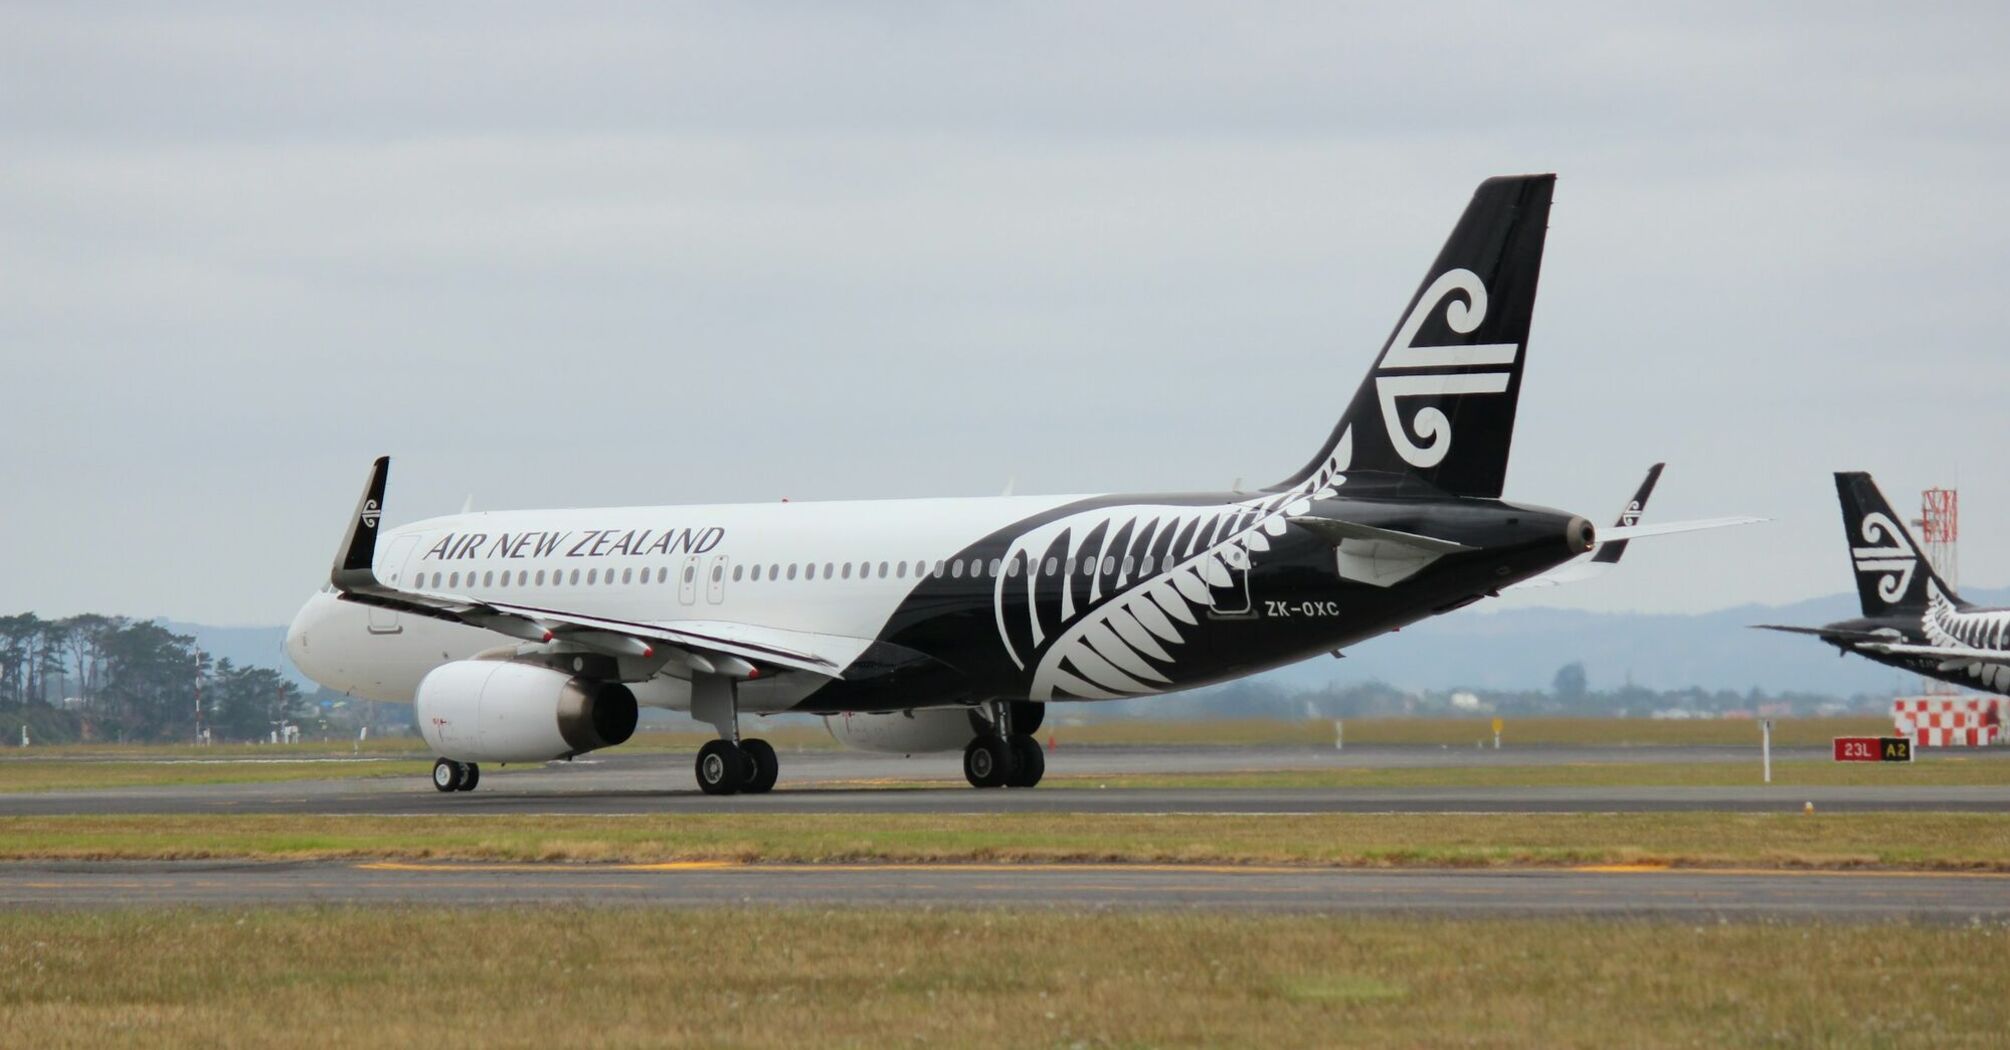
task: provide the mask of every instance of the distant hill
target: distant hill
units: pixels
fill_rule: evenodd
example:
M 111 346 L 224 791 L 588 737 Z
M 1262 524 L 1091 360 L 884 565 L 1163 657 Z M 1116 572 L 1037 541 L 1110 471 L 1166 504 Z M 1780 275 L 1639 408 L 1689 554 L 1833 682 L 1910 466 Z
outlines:
M 1558 667 L 1582 661 L 1594 690 L 1631 682 L 1655 689 L 1688 688 L 1814 692 L 1843 696 L 1900 692 L 1912 689 L 1917 679 L 1864 659 L 1844 658 L 1811 639 L 1748 629 L 1754 623 L 1815 625 L 1858 615 L 1855 594 L 1839 594 L 1782 606 L 1748 605 L 1701 614 L 1665 615 L 1530 608 L 1488 612 L 1483 604 L 1361 644 L 1338 660 L 1323 656 L 1266 674 L 1263 680 L 1282 686 L 1315 687 L 1377 680 L 1408 690 L 1548 688 Z M 284 627 L 221 627 L 169 622 L 170 629 L 193 635 L 202 649 L 236 663 L 275 667 L 311 689 L 283 654 Z M 1978 604 L 2010 605 L 2010 588 L 1971 590 L 1963 595 Z

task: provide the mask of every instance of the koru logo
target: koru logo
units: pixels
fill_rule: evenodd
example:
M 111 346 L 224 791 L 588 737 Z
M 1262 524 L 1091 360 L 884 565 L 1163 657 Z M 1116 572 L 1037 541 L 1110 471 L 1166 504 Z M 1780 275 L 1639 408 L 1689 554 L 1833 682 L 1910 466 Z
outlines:
M 1851 548 L 1857 573 L 1880 573 L 1877 592 L 1885 604 L 1897 603 L 1907 591 L 1917 564 L 1917 555 L 1905 537 L 1904 533 L 1888 515 L 1881 511 L 1865 515 L 1860 526 L 1861 539 L 1870 546 Z
M 366 499 L 363 505 L 360 517 L 360 521 L 365 528 L 373 529 L 377 526 L 380 516 L 379 503 L 373 499 Z
M 1460 335 L 1474 331 L 1484 319 L 1489 305 L 1485 286 L 1474 272 L 1460 268 L 1441 274 L 1427 289 L 1399 328 L 1374 380 L 1387 433 L 1397 453 L 1412 466 L 1426 469 L 1441 463 L 1448 453 L 1452 438 L 1451 420 L 1434 404 L 1420 408 L 1406 426 L 1397 407 L 1399 399 L 1503 393 L 1507 391 L 1519 344 L 1487 344 L 1423 347 L 1413 345 L 1424 322 L 1442 301 L 1446 325 Z M 1480 366 L 1503 366 L 1497 371 L 1472 371 Z
M 1641 517 L 1642 509 L 1639 500 L 1633 500 L 1621 515 L 1621 525 L 1628 527 L 1636 525 Z

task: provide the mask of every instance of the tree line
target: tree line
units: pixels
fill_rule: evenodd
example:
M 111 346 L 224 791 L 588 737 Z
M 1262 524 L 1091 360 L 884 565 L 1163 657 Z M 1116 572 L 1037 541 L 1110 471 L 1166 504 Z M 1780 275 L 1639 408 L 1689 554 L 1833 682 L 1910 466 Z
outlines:
M 144 742 L 192 741 L 203 728 L 217 741 L 263 740 L 279 722 L 305 717 L 311 709 L 300 688 L 276 670 L 213 658 L 189 636 L 177 634 L 152 621 L 92 614 L 50 620 L 26 613 L 0 617 L 0 742 L 17 742 L 21 724 L 29 725 L 31 740 L 50 743 L 93 740 Z

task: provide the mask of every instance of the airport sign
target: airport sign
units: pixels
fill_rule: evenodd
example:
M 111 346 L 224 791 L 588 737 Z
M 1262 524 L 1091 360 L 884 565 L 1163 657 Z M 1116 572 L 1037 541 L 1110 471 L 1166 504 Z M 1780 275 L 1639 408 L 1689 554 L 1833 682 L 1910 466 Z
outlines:
M 1833 759 L 1839 762 L 1910 762 L 1914 759 L 1912 741 L 1905 737 L 1836 737 L 1833 742 Z

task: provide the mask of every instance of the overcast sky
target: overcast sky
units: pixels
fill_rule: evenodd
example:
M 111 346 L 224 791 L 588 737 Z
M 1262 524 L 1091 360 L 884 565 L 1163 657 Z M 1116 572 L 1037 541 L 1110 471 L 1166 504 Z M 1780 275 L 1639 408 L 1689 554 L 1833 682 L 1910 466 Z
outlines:
M 1473 5 L 1344 12 L 1331 5 L 736 5 L 676 7 L 321 5 L 8 4 L 0 31 L 0 607 L 58 615 L 92 609 L 227 624 L 281 623 L 322 579 L 373 455 L 395 455 L 390 520 L 477 508 L 935 495 L 1211 488 L 1278 481 L 1318 447 L 1479 179 L 1528 170 L 1560 173 L 1507 495 L 1607 518 L 1652 460 L 1670 461 L 1652 516 L 1769 515 L 1772 525 L 1637 545 L 1621 575 L 1516 601 L 1670 612 L 1793 600 L 1850 586 L 1829 472 L 1869 468 L 1908 511 L 1924 484 L 1960 482 L 1965 503 L 1964 581 L 2010 583 L 2010 354 L 2003 321 L 2010 306 L 2010 18 L 2000 4 L 1921 13 L 1906 5 L 1665 5 L 1623 16 L 1610 5 Z

